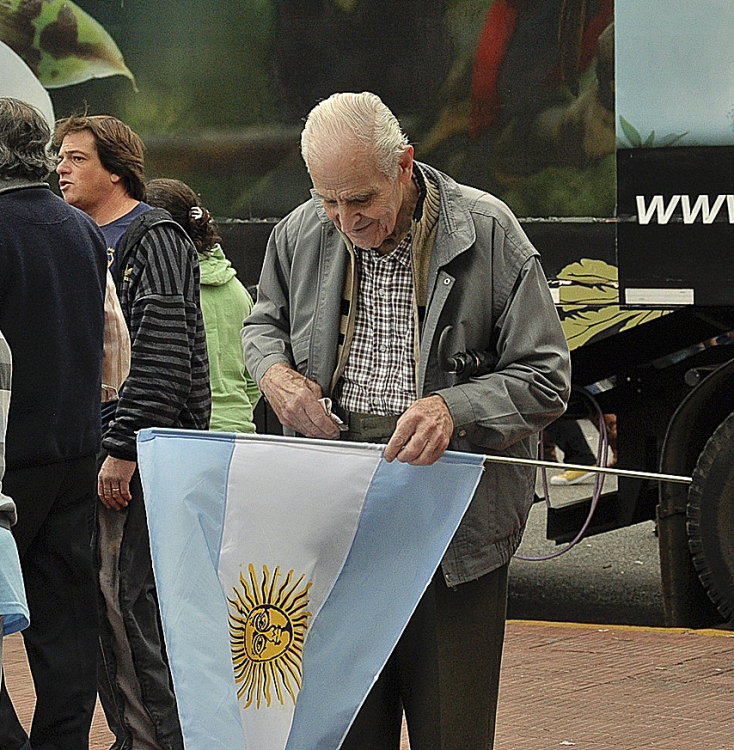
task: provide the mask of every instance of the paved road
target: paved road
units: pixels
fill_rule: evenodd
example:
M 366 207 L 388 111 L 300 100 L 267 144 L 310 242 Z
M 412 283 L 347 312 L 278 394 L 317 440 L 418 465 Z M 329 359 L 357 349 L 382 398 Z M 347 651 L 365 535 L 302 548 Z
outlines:
M 651 626 L 664 626 L 658 545 L 653 522 L 649 521 L 630 527 L 583 539 L 578 545 L 558 558 L 541 562 L 512 561 L 510 568 L 509 618 L 518 619 Z M 559 547 L 545 539 L 546 512 L 544 503 L 536 503 L 531 512 L 530 521 L 519 552 L 527 556 L 537 556 L 557 551 Z M 589 484 L 566 488 L 551 487 L 551 502 L 562 502 L 576 495 L 589 494 Z M 607 479 L 606 490 L 614 487 L 615 479 Z
M 654 746 L 666 750 L 676 750 L 704 737 L 706 747 L 724 748 L 732 735 L 730 701 L 734 665 L 731 648 L 726 638 L 705 638 L 670 632 L 616 631 L 606 628 L 536 625 L 508 623 L 497 734 L 497 750 L 532 750 L 569 745 L 607 749 Z M 543 562 L 512 561 L 510 572 L 509 618 L 516 620 L 536 620 L 607 625 L 663 626 L 663 617 L 657 542 L 652 521 L 628 528 L 589 538 L 561 557 Z M 18 636 L 12 636 L 8 651 L 17 653 L 7 666 L 17 690 L 26 692 L 16 705 L 27 723 L 32 705 L 32 691 Z M 527 555 L 544 555 L 559 549 L 545 538 L 545 507 L 539 502 L 533 508 L 521 552 Z M 112 741 L 99 708 L 93 726 L 90 750 L 106 750 Z M 551 489 L 553 502 L 563 502 L 586 493 L 588 486 Z M 410 750 L 406 735 L 400 750 Z

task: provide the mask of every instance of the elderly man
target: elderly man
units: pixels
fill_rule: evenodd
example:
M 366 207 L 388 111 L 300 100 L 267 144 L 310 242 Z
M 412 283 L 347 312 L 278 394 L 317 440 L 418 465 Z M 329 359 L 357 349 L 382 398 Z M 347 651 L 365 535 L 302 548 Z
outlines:
M 95 587 L 91 551 L 92 498 L 96 482 L 96 457 L 100 443 L 100 400 L 103 346 L 106 251 L 103 235 L 91 219 L 53 194 L 45 180 L 55 162 L 46 149 L 51 133 L 41 112 L 18 100 L 3 97 L 0 101 L 0 325 L 13 356 L 13 379 L 6 440 L 6 472 L 1 489 L 17 503 L 17 523 L 13 528 L 25 581 L 31 624 L 23 633 L 37 698 L 29 737 L 18 719 L 5 686 L 0 697 L 0 749 L 5 750 L 86 750 L 96 697 L 96 648 L 98 637 Z
M 457 184 L 445 175 L 417 161 L 395 117 L 374 94 L 334 94 L 311 111 L 302 134 L 302 153 L 314 184 L 313 198 L 293 211 L 273 231 L 266 254 L 255 308 L 242 329 L 247 365 L 286 428 L 307 437 L 338 438 L 339 430 L 318 399 L 329 396 L 347 428 L 341 438 L 386 443 L 384 458 L 428 466 L 448 448 L 529 458 L 536 455 L 537 432 L 563 412 L 569 392 L 569 354 L 537 254 L 508 208 L 487 193 Z M 413 750 L 482 750 L 492 747 L 506 606 L 507 565 L 518 545 L 533 498 L 534 471 L 526 466 L 488 465 L 471 505 L 434 578 L 346 738 L 342 750 L 398 750 L 401 716 L 405 710 Z M 488 365 L 462 376 L 449 372 L 448 357 L 469 351 L 479 353 Z

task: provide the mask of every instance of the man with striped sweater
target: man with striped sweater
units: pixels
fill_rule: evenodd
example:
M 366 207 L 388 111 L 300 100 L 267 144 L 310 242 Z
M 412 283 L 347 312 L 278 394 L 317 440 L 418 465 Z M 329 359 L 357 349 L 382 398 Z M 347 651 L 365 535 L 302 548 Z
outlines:
M 54 140 L 59 149 L 58 173 L 60 190 L 66 201 L 86 212 L 100 227 L 108 243 L 108 260 L 131 339 L 130 372 L 107 420 L 103 435 L 103 458 L 98 479 L 98 553 L 100 589 L 102 596 L 102 653 L 99 688 L 105 713 L 117 740 L 114 747 L 122 750 L 142 748 L 183 749 L 177 710 L 165 653 L 153 577 L 142 488 L 136 464 L 136 431 L 153 425 L 207 430 L 211 407 L 206 342 L 199 302 L 199 269 L 196 249 L 180 226 L 166 212 L 144 204 L 143 142 L 126 124 L 111 116 L 74 116 L 57 124 Z

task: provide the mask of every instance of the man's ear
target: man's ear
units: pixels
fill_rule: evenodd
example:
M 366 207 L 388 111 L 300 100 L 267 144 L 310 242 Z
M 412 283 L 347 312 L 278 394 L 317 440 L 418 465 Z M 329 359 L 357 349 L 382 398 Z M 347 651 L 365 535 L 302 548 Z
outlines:
M 110 180 L 113 184 L 117 184 L 121 179 L 122 178 L 118 175 L 113 173 L 110 173 Z
M 412 178 L 413 165 L 414 159 L 414 147 L 408 144 L 405 149 L 399 163 L 398 180 L 404 184 L 408 184 Z

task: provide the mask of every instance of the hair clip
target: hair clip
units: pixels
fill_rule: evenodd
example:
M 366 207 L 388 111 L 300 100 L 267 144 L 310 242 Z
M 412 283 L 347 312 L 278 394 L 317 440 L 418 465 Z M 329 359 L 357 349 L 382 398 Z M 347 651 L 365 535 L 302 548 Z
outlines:
M 189 214 L 190 218 L 195 221 L 199 221 L 203 218 L 204 214 L 204 210 L 199 206 L 195 206 L 190 209 Z

